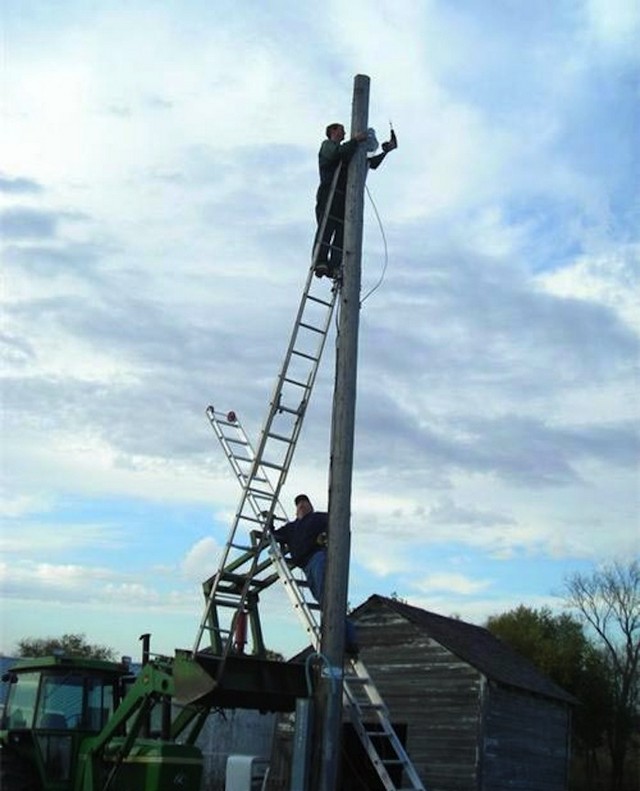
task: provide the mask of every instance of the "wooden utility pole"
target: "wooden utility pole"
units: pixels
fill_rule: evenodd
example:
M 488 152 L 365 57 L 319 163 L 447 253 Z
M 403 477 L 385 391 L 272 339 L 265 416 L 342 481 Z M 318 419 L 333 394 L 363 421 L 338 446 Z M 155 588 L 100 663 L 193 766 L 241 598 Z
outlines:
M 332 425 L 330 477 L 329 482 L 329 537 L 322 620 L 322 651 L 330 667 L 325 669 L 317 700 L 322 723 L 322 742 L 318 781 L 313 787 L 319 791 L 333 791 L 337 788 L 341 754 L 342 718 L 342 687 L 350 547 L 350 511 L 354 439 L 361 277 L 364 189 L 367 172 L 366 146 L 361 144 L 349 164 L 345 216 L 342 287 L 339 296 L 339 320 L 336 359 L 336 370 Z M 368 130 L 369 80 L 367 75 L 355 75 L 350 136 Z

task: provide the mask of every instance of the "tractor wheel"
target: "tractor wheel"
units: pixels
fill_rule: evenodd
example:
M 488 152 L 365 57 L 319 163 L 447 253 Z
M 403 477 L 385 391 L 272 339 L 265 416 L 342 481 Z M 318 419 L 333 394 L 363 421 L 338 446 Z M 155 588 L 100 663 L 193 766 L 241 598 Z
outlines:
M 1 744 L 0 749 L 0 788 L 3 791 L 42 791 L 42 787 L 36 771 L 30 763 L 25 759 L 12 750 Z

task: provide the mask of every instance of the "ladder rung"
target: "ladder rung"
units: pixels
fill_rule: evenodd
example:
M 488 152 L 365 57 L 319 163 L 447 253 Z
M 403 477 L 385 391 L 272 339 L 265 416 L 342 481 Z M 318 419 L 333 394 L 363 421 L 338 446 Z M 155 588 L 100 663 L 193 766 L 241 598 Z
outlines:
M 326 329 L 322 328 L 300 321 L 299 326 L 322 335 L 326 335 Z
M 269 432 L 267 436 L 270 438 L 283 442 L 287 444 L 292 444 L 293 440 L 292 438 L 282 435 L 271 432 Z
M 236 455 L 233 455 L 234 460 L 238 462 L 243 462 L 251 464 L 254 463 L 255 459 L 248 457 Z
M 271 469 L 283 471 L 285 467 L 281 464 L 265 461 L 264 460 L 260 463 L 265 467 Z
M 245 447 L 249 445 L 248 441 L 247 440 L 230 437 L 225 436 L 224 438 L 227 443 L 241 445 Z
M 253 476 L 249 473 L 245 473 L 241 471 L 238 472 L 238 477 L 245 481 L 250 480 L 260 483 L 269 483 L 269 479 L 265 477 L 254 475 Z
M 295 350 L 296 349 L 292 350 L 292 355 L 294 355 L 308 359 L 314 362 L 318 362 L 319 358 L 301 351 Z
M 264 499 L 273 500 L 273 492 L 263 491 L 265 490 L 256 489 L 252 487 L 248 487 L 247 492 L 251 494 L 255 497 L 260 499 Z M 250 517 L 248 517 L 242 517 L 246 519 Z
M 281 413 L 285 413 L 297 415 L 300 415 L 300 408 L 292 408 L 280 405 L 277 407 L 277 411 Z
M 247 521 L 254 523 L 262 524 L 261 520 L 255 516 L 251 515 L 240 514 L 238 518 L 242 520 Z
M 283 381 L 289 384 L 300 387 L 304 389 L 308 389 L 309 387 L 308 383 L 306 382 L 301 382 L 301 381 L 286 377 L 285 378 L 284 376 Z
M 308 294 L 306 298 L 311 301 L 324 305 L 328 307 L 331 307 L 332 303 L 322 298 L 309 294 Z
M 209 416 L 210 421 L 214 421 L 219 425 L 230 426 L 237 427 L 237 422 L 235 423 L 228 421 L 225 419 Z

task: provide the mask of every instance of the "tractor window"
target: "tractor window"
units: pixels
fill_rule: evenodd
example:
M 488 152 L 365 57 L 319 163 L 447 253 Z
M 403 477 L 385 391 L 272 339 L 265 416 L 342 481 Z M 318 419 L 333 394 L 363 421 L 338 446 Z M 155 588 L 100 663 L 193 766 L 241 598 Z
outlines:
M 57 734 L 53 733 L 39 732 L 37 736 L 37 741 L 43 763 L 44 763 L 46 776 L 49 782 L 54 781 L 68 781 L 70 776 L 71 768 L 72 744 L 72 735 Z
M 100 732 L 114 711 L 114 682 L 110 682 L 100 678 L 87 678 L 87 701 L 83 727 L 91 731 Z
M 64 730 L 78 727 L 82 719 L 82 712 L 84 681 L 84 677 L 69 673 L 63 676 L 57 675 L 47 675 L 43 677 L 41 694 L 36 718 L 35 727 L 41 729 Z
M 33 724 L 33 718 L 37 696 L 40 676 L 39 672 L 25 673 L 16 674 L 16 675 L 10 686 L 4 716 L 4 726 L 11 729 L 31 728 Z

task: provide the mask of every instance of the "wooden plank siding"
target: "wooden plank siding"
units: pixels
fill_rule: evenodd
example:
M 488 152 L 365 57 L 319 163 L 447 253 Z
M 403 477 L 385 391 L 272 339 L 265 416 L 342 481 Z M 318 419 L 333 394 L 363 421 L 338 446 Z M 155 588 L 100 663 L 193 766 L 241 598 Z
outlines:
M 363 659 L 390 712 L 392 722 L 407 724 L 407 751 L 428 791 L 566 791 L 568 783 L 569 742 L 571 707 L 575 700 L 508 647 L 481 628 L 378 596 L 373 596 L 351 614 L 357 626 Z
M 563 791 L 567 788 L 567 738 L 570 728 L 570 711 L 566 705 L 518 690 L 513 690 L 491 682 L 487 687 L 488 702 L 483 727 L 483 742 L 481 747 L 483 756 L 482 780 L 480 787 L 483 791 Z
M 407 750 L 416 769 L 429 791 L 477 791 L 476 775 L 479 707 L 481 676 L 477 671 L 403 618 L 393 613 L 366 613 L 357 622 L 359 639 L 363 649 L 363 658 L 391 714 L 392 721 L 407 723 Z

